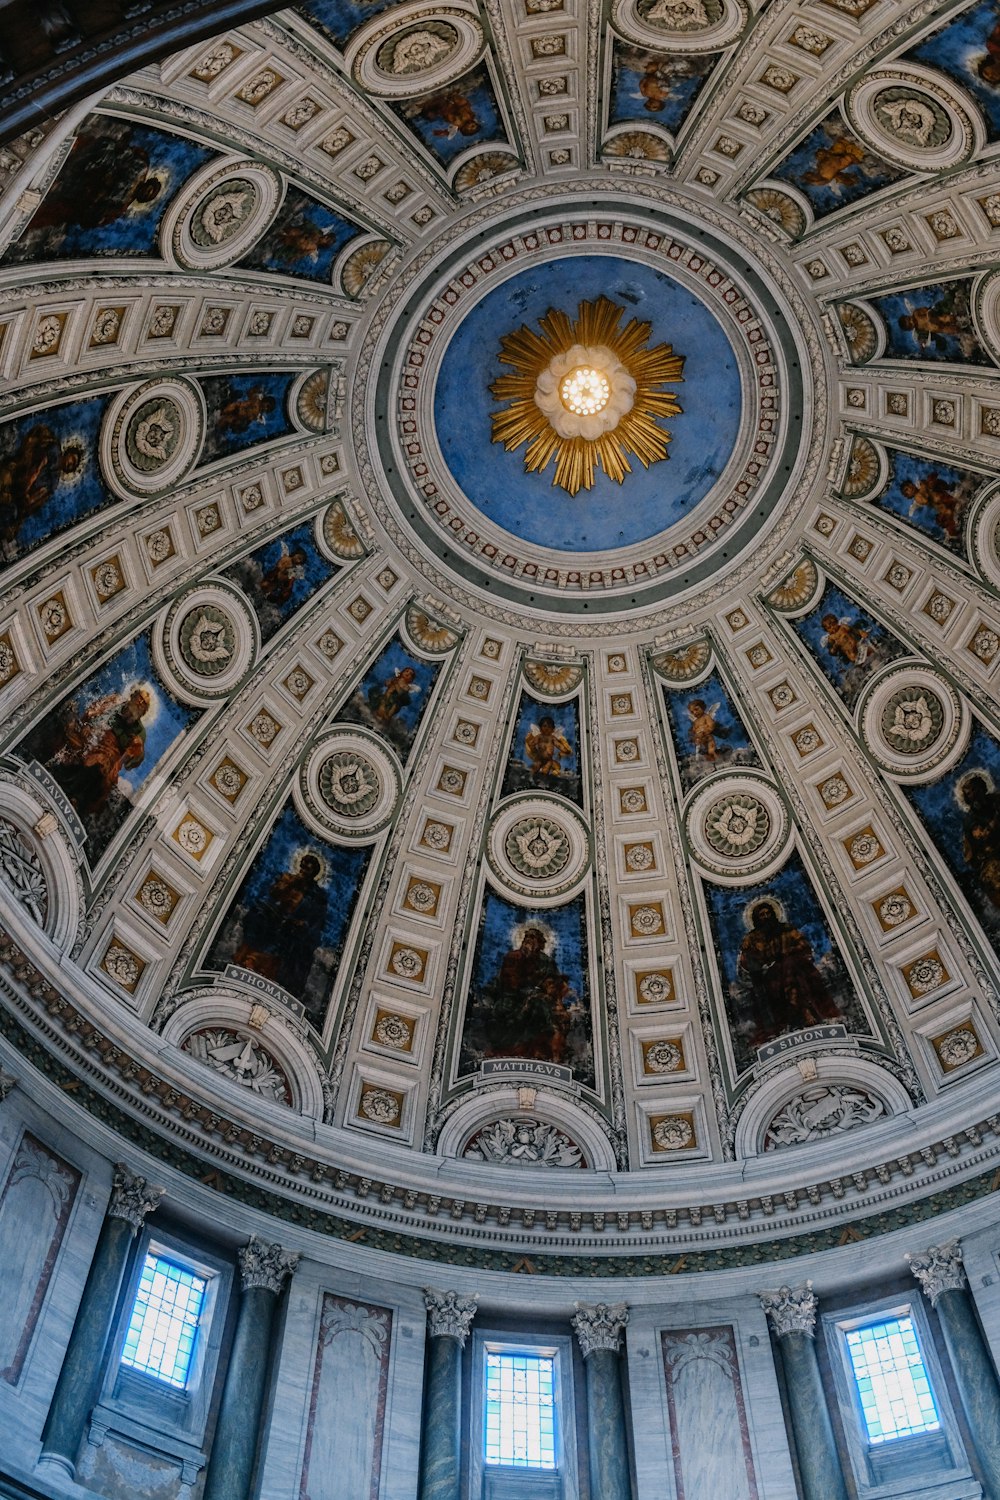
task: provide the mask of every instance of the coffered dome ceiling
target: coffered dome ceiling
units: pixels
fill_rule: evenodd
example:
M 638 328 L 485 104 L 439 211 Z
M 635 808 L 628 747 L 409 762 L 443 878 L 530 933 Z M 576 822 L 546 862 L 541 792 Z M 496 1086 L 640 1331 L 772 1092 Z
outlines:
M 1000 270 L 1000 8 L 860 1 L 625 0 L 589 11 L 576 0 L 315 1 L 157 62 L 7 149 L 0 237 L 0 552 L 2 1030 L 6 1040 L 109 1129 L 219 1192 L 336 1236 L 422 1256 L 560 1271 L 710 1268 L 863 1238 L 985 1194 L 995 1185 L 1000 909 L 1000 487 Z

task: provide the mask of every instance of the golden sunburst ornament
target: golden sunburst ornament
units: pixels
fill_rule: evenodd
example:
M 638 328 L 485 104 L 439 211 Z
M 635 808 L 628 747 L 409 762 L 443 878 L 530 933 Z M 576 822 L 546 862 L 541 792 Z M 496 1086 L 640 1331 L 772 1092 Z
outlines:
M 671 434 L 657 424 L 657 419 L 679 414 L 682 409 L 673 393 L 659 389 L 666 382 L 681 382 L 684 357 L 674 354 L 669 344 L 646 348 L 652 324 L 632 318 L 624 328 L 619 327 L 624 310 L 603 296 L 579 303 L 576 321 L 554 308 L 539 320 L 539 333 L 525 326 L 501 339 L 500 360 L 515 372 L 501 375 L 490 387 L 494 399 L 511 403 L 492 416 L 493 438 L 511 452 L 526 441 L 525 466 L 529 472 L 541 471 L 555 458 L 554 482 L 572 495 L 593 485 L 596 465 L 619 484 L 630 471 L 629 454 L 647 467 L 666 457 Z

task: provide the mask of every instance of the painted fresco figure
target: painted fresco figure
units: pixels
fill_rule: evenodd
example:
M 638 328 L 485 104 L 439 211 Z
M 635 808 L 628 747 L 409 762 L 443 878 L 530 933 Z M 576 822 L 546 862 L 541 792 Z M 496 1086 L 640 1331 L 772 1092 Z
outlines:
M 246 433 L 255 422 L 264 422 L 269 414 L 274 411 L 276 403 L 274 396 L 266 392 L 260 385 L 251 387 L 242 397 L 231 391 L 227 399 L 220 408 L 217 419 L 217 425 L 221 431 L 242 435 Z
M 525 736 L 525 763 L 534 775 L 557 776 L 562 774 L 562 757 L 572 757 L 572 748 L 562 729 L 556 725 L 553 717 L 546 715 L 541 717 L 537 725 L 532 724 Z
M 718 757 L 720 749 L 725 753 L 729 747 L 718 746 L 717 739 L 727 737 L 730 731 L 718 722 L 716 716 L 721 705 L 718 701 L 708 708 L 704 700 L 694 699 L 689 703 L 687 711 L 691 722 L 688 733 L 693 747 L 695 758 L 715 762 Z
M 17 535 L 26 520 L 50 501 L 61 482 L 75 476 L 83 466 L 85 455 L 82 445 L 71 441 L 63 445 L 50 427 L 44 423 L 38 423 L 28 429 L 18 446 L 9 454 L 0 459 L 0 541 L 8 546 L 16 541 Z
M 69 225 L 89 229 L 104 227 L 125 216 L 131 208 L 145 206 L 156 200 L 163 190 L 163 179 L 151 173 L 148 154 L 142 147 L 107 135 L 83 131 L 77 138 L 60 174 L 31 219 L 29 230 L 45 229 L 60 230 Z
M 960 794 L 966 810 L 963 821 L 963 856 L 993 907 L 1000 908 L 1000 794 L 990 788 L 985 776 L 974 774 L 969 776 L 961 783 Z
M 478 134 L 482 127 L 470 98 L 456 89 L 449 89 L 435 94 L 423 101 L 415 111 L 416 115 L 431 124 L 433 136 L 451 139 L 457 136 L 472 137 Z
M 977 68 L 978 75 L 982 81 L 991 86 L 1000 85 L 1000 22 L 998 22 L 985 39 L 986 54 L 979 62 Z
M 803 181 L 813 186 L 828 186 L 834 183 L 853 186 L 859 181 L 859 169 L 863 172 L 867 154 L 865 148 L 858 142 L 847 137 L 830 136 L 830 145 L 818 147 L 813 158 L 813 166 L 803 174 Z
M 136 686 L 127 695 L 112 693 L 96 699 L 81 713 L 75 701 L 70 703 L 63 725 L 64 742 L 47 762 L 49 768 L 81 816 L 96 816 L 104 809 L 122 771 L 134 769 L 141 765 L 145 755 L 146 731 L 143 721 L 151 706 L 150 693 Z
M 914 306 L 908 303 L 909 311 L 899 317 L 899 327 L 904 331 L 912 334 L 920 350 L 927 350 L 931 344 L 942 353 L 947 353 L 949 339 L 957 340 L 964 358 L 971 358 L 979 347 L 972 323 L 967 294 L 959 284 L 949 288 L 934 302 L 927 306 Z
M 327 913 L 327 896 L 319 881 L 323 865 L 316 854 L 306 851 L 299 856 L 293 868 L 278 875 L 265 896 L 247 910 L 242 919 L 242 941 L 233 955 L 233 963 L 271 979 L 296 996 L 301 996 L 314 959 L 315 951 L 321 944 Z
M 305 577 L 307 558 L 305 551 L 300 547 L 290 549 L 283 541 L 280 556 L 271 567 L 261 573 L 259 585 L 261 594 L 271 604 L 277 606 L 287 603 L 291 596 L 295 583 Z
M 390 678 L 381 685 L 375 684 L 369 690 L 368 696 L 369 706 L 376 719 L 383 724 L 388 724 L 408 705 L 412 697 L 420 693 L 420 686 L 415 682 L 416 672 L 412 666 L 405 666 L 396 670 Z
M 938 524 L 949 538 L 954 538 L 958 533 L 958 511 L 964 499 L 959 495 L 940 478 L 936 471 L 932 471 L 917 482 L 905 479 L 900 485 L 900 493 L 910 501 L 909 513 L 911 517 L 919 507 L 926 506 L 933 511 Z
M 877 643 L 871 640 L 870 632 L 858 621 L 828 613 L 822 616 L 821 623 L 825 632 L 822 644 L 831 655 L 843 661 L 849 668 L 860 668 L 868 665 L 877 652 Z
M 743 939 L 738 959 L 738 973 L 749 983 L 752 995 L 754 1032 L 752 1043 L 758 1046 L 787 1030 L 794 1030 L 839 1019 L 839 1013 L 825 982 L 814 962 L 811 945 L 801 931 L 780 919 L 773 905 L 767 901 L 756 904 L 751 914 L 752 926 Z
M 524 930 L 519 947 L 509 949 L 490 988 L 492 1004 L 486 1027 L 489 1044 L 495 1055 L 553 1060 L 553 1033 L 556 1028 L 556 991 L 565 980 L 552 957 L 545 950 L 545 935 L 540 928 L 529 926 Z

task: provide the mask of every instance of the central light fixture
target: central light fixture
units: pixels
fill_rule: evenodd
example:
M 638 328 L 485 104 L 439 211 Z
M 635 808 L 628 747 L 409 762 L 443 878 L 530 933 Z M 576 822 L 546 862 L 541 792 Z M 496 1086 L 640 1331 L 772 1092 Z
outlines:
M 567 410 L 579 416 L 592 416 L 602 411 L 610 399 L 610 385 L 606 376 L 600 371 L 588 366 L 578 366 L 565 375 L 559 385 L 559 398 Z
M 659 425 L 661 419 L 681 413 L 675 394 L 660 387 L 681 380 L 684 360 L 666 344 L 649 347 L 650 323 L 632 319 L 621 328 L 624 309 L 603 296 L 580 303 L 575 321 L 562 310 L 550 308 L 534 329 L 525 326 L 501 338 L 500 361 L 512 368 L 489 387 L 496 401 L 510 403 L 492 415 L 493 440 L 511 451 L 527 441 L 525 466 L 529 472 L 540 472 L 555 458 L 554 484 L 573 494 L 593 486 L 597 467 L 619 484 L 630 471 L 630 455 L 646 467 L 666 457 L 671 433 Z

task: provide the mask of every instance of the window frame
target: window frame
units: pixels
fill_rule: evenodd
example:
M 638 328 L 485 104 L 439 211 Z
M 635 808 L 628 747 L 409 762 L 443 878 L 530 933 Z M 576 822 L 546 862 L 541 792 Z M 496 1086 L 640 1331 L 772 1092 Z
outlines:
M 579 1475 L 576 1442 L 576 1405 L 572 1337 L 551 1333 L 532 1334 L 474 1327 L 471 1352 L 469 1497 L 474 1500 L 544 1496 L 556 1497 L 560 1500 L 579 1500 Z M 553 1359 L 554 1436 L 556 1467 L 552 1469 L 485 1463 L 486 1353 L 542 1355 Z
M 922 1297 L 890 1296 L 824 1314 L 821 1319 L 843 1433 L 859 1500 L 888 1500 L 892 1497 L 964 1500 L 981 1495 L 981 1488 L 973 1477 Z M 861 1327 L 901 1317 L 910 1317 L 940 1422 L 939 1429 L 873 1442 L 869 1437 L 846 1334 Z
M 96 1435 L 111 1429 L 149 1450 L 184 1458 L 203 1445 L 218 1366 L 234 1275 L 233 1267 L 220 1257 L 192 1241 L 164 1229 L 144 1227 L 136 1241 L 122 1289 L 114 1326 L 107 1345 L 102 1390 L 91 1421 Z M 149 1254 L 159 1256 L 205 1279 L 206 1287 L 186 1383 L 182 1389 L 121 1361 L 144 1265 Z

